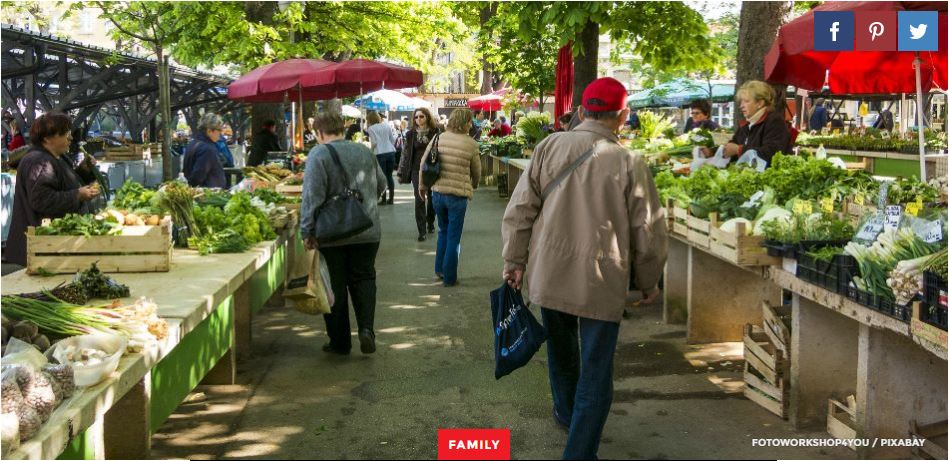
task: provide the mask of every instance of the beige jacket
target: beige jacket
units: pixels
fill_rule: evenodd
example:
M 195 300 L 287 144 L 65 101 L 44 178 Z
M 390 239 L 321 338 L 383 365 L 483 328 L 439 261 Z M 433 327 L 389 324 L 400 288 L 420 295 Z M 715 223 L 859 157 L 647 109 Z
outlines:
M 650 171 L 640 155 L 635 155 L 617 143 L 617 138 L 610 129 L 595 121 L 585 121 L 570 132 L 553 133 L 537 146 L 531 163 L 516 185 L 502 221 L 503 255 L 507 266 L 526 265 L 525 277 L 531 302 L 548 308 L 582 317 L 613 322 L 621 321 L 632 266 L 638 287 L 649 290 L 657 286 L 667 255 L 667 240 L 665 218 Z M 583 154 L 597 142 L 595 153 L 553 190 L 542 204 L 541 192 L 573 161 Z
M 473 198 L 473 190 L 480 181 L 481 171 L 481 165 L 479 148 L 477 142 L 467 135 L 447 131 L 438 136 L 438 149 L 441 166 L 439 178 L 431 188 L 435 192 L 469 198 Z M 421 165 L 428 160 L 431 149 L 435 142 L 430 142 L 422 158 Z

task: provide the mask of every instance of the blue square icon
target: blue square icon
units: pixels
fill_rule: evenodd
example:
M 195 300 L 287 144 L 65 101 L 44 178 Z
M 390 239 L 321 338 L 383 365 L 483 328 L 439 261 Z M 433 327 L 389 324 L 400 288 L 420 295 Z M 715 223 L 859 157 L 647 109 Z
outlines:
M 898 51 L 938 51 L 938 11 L 898 11 L 899 34 L 898 39 Z
M 855 17 L 853 12 L 828 12 L 814 11 L 814 50 L 819 51 L 850 51 L 854 50 L 855 33 L 854 31 Z

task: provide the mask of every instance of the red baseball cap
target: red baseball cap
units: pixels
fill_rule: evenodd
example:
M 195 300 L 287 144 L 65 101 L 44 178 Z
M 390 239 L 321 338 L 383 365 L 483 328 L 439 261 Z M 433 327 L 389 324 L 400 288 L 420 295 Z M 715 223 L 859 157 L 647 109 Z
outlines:
M 618 111 L 626 108 L 627 95 L 627 91 L 623 84 L 614 78 L 606 77 L 595 80 L 586 87 L 583 93 L 582 100 L 582 106 L 586 109 L 593 112 L 605 112 Z

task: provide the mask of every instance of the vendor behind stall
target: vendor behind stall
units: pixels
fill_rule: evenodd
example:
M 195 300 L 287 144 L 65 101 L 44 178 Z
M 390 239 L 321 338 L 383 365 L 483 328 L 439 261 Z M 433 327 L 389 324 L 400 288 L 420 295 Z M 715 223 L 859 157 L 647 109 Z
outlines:
M 791 134 L 782 112 L 774 110 L 775 93 L 771 86 L 761 81 L 749 81 L 741 86 L 737 93 L 742 113 L 747 123 L 741 126 L 730 140 L 724 147 L 724 155 L 734 161 L 752 151 L 756 156 L 770 165 L 772 159 L 777 152 L 790 153 L 792 149 Z M 702 148 L 706 157 L 710 157 L 715 153 L 707 148 Z
M 97 182 L 83 187 L 82 180 L 68 162 L 62 158 L 69 150 L 72 138 L 70 118 L 62 113 L 49 113 L 38 117 L 30 129 L 31 151 L 18 163 L 11 227 L 4 256 L 6 261 L 22 266 L 26 266 L 26 229 L 31 226 L 39 226 L 44 218 L 60 218 L 68 213 L 89 213 L 88 203 L 100 193 Z
M 219 115 L 212 113 L 206 113 L 199 119 L 198 130 L 186 149 L 183 166 L 183 170 L 190 186 L 195 187 L 225 188 L 227 183 L 223 167 L 219 158 L 219 152 L 215 144 L 220 139 L 223 129 L 223 121 Z

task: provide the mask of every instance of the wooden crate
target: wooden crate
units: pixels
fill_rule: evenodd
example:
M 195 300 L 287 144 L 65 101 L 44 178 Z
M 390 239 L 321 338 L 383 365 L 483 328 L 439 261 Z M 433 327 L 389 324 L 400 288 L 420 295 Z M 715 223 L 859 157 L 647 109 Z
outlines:
M 771 342 L 775 347 L 783 352 L 786 357 L 789 356 L 791 336 L 790 328 L 784 321 L 782 317 L 789 316 L 790 307 L 784 306 L 773 306 L 765 300 L 762 304 L 763 330 Z
M 911 424 L 910 434 L 917 438 L 925 440 L 922 446 L 913 448 L 913 454 L 923 459 L 929 459 L 942 460 L 949 459 L 949 452 L 947 452 L 947 421 L 943 421 L 931 424 L 920 426 L 917 421 L 913 420 Z
M 290 185 L 282 183 L 278 183 L 275 188 L 276 192 L 280 193 L 284 195 L 293 196 L 297 196 L 302 195 L 303 184 L 295 185 Z
M 912 334 L 916 337 L 931 343 L 945 350 L 947 349 L 947 341 L 949 341 L 949 333 L 935 326 L 921 320 L 921 312 L 922 306 L 920 302 L 914 302 L 912 307 L 911 326 Z
M 780 265 L 782 262 L 781 258 L 769 256 L 766 249 L 763 245 L 765 238 L 761 236 L 748 235 L 745 224 L 737 223 L 735 233 L 722 231 L 718 226 L 717 218 L 713 215 L 710 223 L 709 238 L 709 247 L 712 253 L 739 266 L 757 266 Z
M 689 213 L 687 209 L 676 206 L 672 200 L 669 200 L 667 207 L 667 216 L 669 227 L 669 232 L 687 239 L 688 237 L 688 223 Z
M 856 438 L 856 424 L 855 409 L 849 405 L 845 405 L 832 398 L 828 400 L 827 432 L 835 438 L 843 440 L 851 440 Z M 856 451 L 856 444 L 850 444 L 849 448 Z
M 151 145 L 147 144 L 135 144 L 121 147 L 106 147 L 105 149 L 107 161 L 123 161 L 146 160 L 151 159 L 152 154 Z
M 749 399 L 782 418 L 787 418 L 788 389 L 787 380 L 789 363 L 785 358 L 785 354 L 773 345 L 767 334 L 760 328 L 747 324 L 744 329 L 744 353 L 745 359 L 744 380 L 745 384 L 744 395 Z
M 31 227 L 27 229 L 27 273 L 34 274 L 41 272 L 41 268 L 52 273 L 72 273 L 87 269 L 92 263 L 97 262 L 100 269 L 106 273 L 123 272 L 166 272 L 170 270 L 172 250 L 171 221 L 167 220 L 158 226 L 124 226 L 123 235 L 107 236 L 54 236 L 36 235 L 35 228 Z

